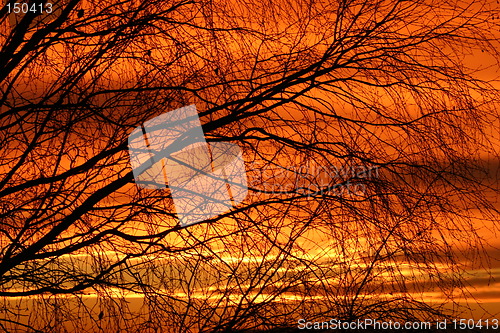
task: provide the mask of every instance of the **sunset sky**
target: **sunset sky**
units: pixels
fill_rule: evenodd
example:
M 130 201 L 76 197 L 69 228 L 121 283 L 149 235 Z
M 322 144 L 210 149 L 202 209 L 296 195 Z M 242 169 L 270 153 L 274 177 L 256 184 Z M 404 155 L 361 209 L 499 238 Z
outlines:
M 403 321 L 433 321 L 445 318 L 500 319 L 499 159 L 500 147 L 500 8 L 497 1 L 414 1 L 356 0 L 333 4 L 327 1 L 109 1 L 54 1 L 53 10 L 30 17 L 1 10 L 0 46 L 0 192 L 0 331 L 81 332 L 141 331 L 184 332 L 296 328 L 300 318 L 313 321 L 364 318 Z M 214 176 L 232 200 L 221 202 L 210 191 L 211 178 L 179 181 L 189 173 Z M 162 154 L 183 135 L 196 145 L 182 148 L 174 163 Z M 233 158 L 216 159 L 219 147 L 232 147 Z M 243 200 L 234 190 L 242 178 L 249 191 Z M 141 181 L 153 178 L 166 182 L 160 186 L 142 186 Z M 172 110 L 188 110 L 179 126 Z M 153 166 L 141 174 L 137 170 L 150 160 Z M 190 217 L 182 202 L 199 215 Z M 201 171 L 191 166 L 202 160 Z

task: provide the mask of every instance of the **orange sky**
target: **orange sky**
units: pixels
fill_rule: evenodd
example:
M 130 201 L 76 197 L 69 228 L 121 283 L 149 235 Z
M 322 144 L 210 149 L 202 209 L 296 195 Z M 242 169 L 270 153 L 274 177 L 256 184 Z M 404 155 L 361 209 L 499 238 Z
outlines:
M 236 263 L 242 263 L 250 265 L 258 265 L 267 260 L 272 260 L 275 253 L 264 245 L 259 246 L 259 241 L 263 236 L 257 233 L 254 240 L 255 244 L 244 244 L 238 253 L 233 249 L 224 242 L 242 240 L 236 236 L 221 241 L 215 240 L 198 250 L 187 254 L 195 256 L 201 253 L 207 256 L 220 255 L 209 260 L 213 265 L 200 268 L 197 272 L 198 285 L 194 290 L 200 295 L 217 299 L 220 295 L 213 288 L 217 275 L 211 275 L 207 268 L 222 266 L 221 270 Z M 338 248 L 338 244 L 332 244 L 328 236 L 329 230 L 318 228 L 302 234 L 292 250 L 294 256 L 316 263 L 329 263 L 328 260 L 339 261 L 360 260 L 361 255 L 371 251 L 365 239 L 358 239 L 351 245 L 358 250 L 348 249 L 353 257 L 349 258 Z M 470 282 L 472 295 L 483 305 L 484 310 L 475 305 L 471 315 L 475 318 L 497 318 L 500 314 L 500 260 L 491 260 L 489 275 L 474 263 L 465 260 L 461 263 L 468 268 L 466 279 Z M 197 239 L 215 237 L 222 232 L 230 233 L 239 227 L 229 218 L 219 222 L 216 226 L 200 225 L 169 235 L 163 242 L 173 247 L 195 244 Z M 252 219 L 262 221 L 262 227 L 269 228 L 269 239 L 278 243 L 286 241 L 289 236 L 294 234 L 293 223 L 287 216 L 274 215 L 273 204 L 263 210 L 252 210 L 251 214 L 245 222 L 249 224 Z M 109 71 L 107 79 L 111 86 L 126 86 L 148 69 L 150 64 L 145 64 L 140 57 L 131 61 L 125 59 L 113 64 L 114 71 Z M 478 74 L 482 79 L 496 80 L 500 72 L 496 59 L 478 49 L 473 53 L 464 55 L 464 61 L 472 67 L 480 67 Z M 122 230 L 137 235 L 165 231 L 175 226 L 175 219 L 166 219 L 152 222 L 157 225 L 147 225 L 140 220 L 126 224 Z M 489 224 L 478 219 L 474 222 L 479 228 L 479 235 L 491 244 L 486 253 L 495 259 L 500 259 L 500 240 Z M 68 65 L 67 58 L 60 55 L 65 53 L 60 47 L 54 47 L 50 57 L 57 61 L 53 69 L 40 74 L 45 83 L 57 80 L 61 67 Z M 233 46 L 228 48 L 235 53 L 231 55 L 243 54 L 249 50 L 256 51 L 256 43 L 242 45 L 235 34 L 234 39 L 228 33 L 226 43 Z M 223 67 L 230 62 L 214 43 L 213 48 L 208 48 L 203 56 L 213 57 L 215 66 Z M 131 185 L 124 188 L 106 203 L 121 203 L 130 200 L 129 195 L 139 195 L 139 191 Z M 328 102 L 336 103 L 336 112 L 342 116 L 369 117 L 369 115 L 357 114 L 347 105 L 340 106 L 340 102 L 332 98 Z M 313 130 L 294 132 L 283 127 L 275 130 L 292 138 L 315 134 Z M 491 122 L 491 144 L 500 146 L 499 128 L 500 122 Z M 314 45 L 319 37 L 319 27 L 314 27 L 314 32 L 301 41 L 301 45 Z M 420 293 L 424 300 L 432 300 L 441 301 L 445 299 L 443 295 L 433 290 L 432 291 Z M 410 279 L 419 267 L 411 267 L 399 266 L 393 263 L 393 268 L 401 269 L 403 277 Z M 396 131 L 392 132 L 382 129 L 374 129 L 374 135 L 381 139 L 398 135 Z M 87 157 L 84 150 L 84 155 L 64 160 L 60 163 L 63 168 L 79 163 L 79 159 Z M 264 52 L 268 54 L 286 49 L 286 45 L 277 43 L 269 46 Z M 289 27 L 284 20 L 270 25 L 269 29 L 297 29 L 298 26 Z M 301 156 L 290 156 L 276 162 L 288 166 L 301 159 Z M 315 96 L 327 99 L 321 91 L 314 91 L 308 100 L 309 105 L 318 106 L 318 101 L 314 101 Z M 296 120 L 308 117 L 307 113 L 298 114 L 292 111 L 284 116 Z M 377 279 L 381 284 L 388 283 L 390 279 L 383 272 L 388 267 L 383 267 Z M 188 58 L 194 61 L 191 66 L 204 68 L 205 62 L 189 55 Z M 30 99 L 47 89 L 47 85 L 39 86 L 40 91 L 30 90 Z M 160 58 L 166 55 L 161 50 L 153 50 L 150 56 Z M 425 286 L 427 281 L 423 278 L 416 282 L 416 290 Z M 486 160 L 491 159 L 491 155 L 482 151 L 478 156 Z M 493 172 L 490 181 L 499 186 L 497 174 Z M 226 287 L 235 287 L 236 284 L 227 277 Z M 200 102 L 204 107 L 208 104 L 188 96 L 189 102 Z M 304 267 L 299 265 L 293 268 L 283 268 L 296 272 Z M 283 295 L 283 299 L 293 300 L 293 294 Z M 167 198 L 161 208 L 172 206 Z M 263 5 L 261 14 L 271 16 Z M 128 166 L 122 163 L 114 167 L 118 170 Z M 351 133 L 353 142 L 359 138 L 357 133 Z M 26 77 L 25 86 L 35 87 Z M 498 168 L 498 160 L 492 162 L 492 169 Z M 262 218 L 263 213 L 267 213 L 272 217 L 267 220 Z M 337 281 L 325 279 L 333 287 Z M 500 82 L 492 82 L 496 88 L 500 89 Z M 238 299 L 238 288 L 234 289 L 234 297 Z M 404 138 L 395 138 L 394 141 L 399 141 L 404 144 Z M 250 196 L 247 202 L 251 202 L 258 197 Z M 382 96 L 383 103 L 393 104 Z M 137 298 L 137 295 L 129 294 L 127 298 Z M 88 73 L 87 79 L 91 80 L 93 73 Z M 185 31 L 184 39 L 189 37 L 189 32 Z M 134 68 L 134 71 L 127 72 L 127 68 Z M 413 116 L 412 111 L 408 110 L 408 116 Z M 183 291 L 176 291 L 182 298 Z M 135 67 L 129 63 L 144 65 Z M 360 263 L 359 267 L 365 267 L 366 263 Z M 220 87 L 215 87 L 211 92 L 217 91 Z M 304 201 L 303 206 L 309 205 L 313 205 Z M 208 117 L 201 119 L 208 123 Z M 266 291 L 260 297 L 266 298 Z M 293 14 L 288 21 L 293 22 Z M 198 37 L 208 37 L 203 33 Z M 67 230 L 70 235 L 75 230 Z M 157 110 L 161 113 L 170 110 Z M 240 288 L 245 289 L 246 285 L 242 284 Z M 442 266 L 444 272 L 449 268 Z M 498 198 L 492 198 L 498 204 Z M 399 296 L 398 292 L 390 296 Z M 122 154 L 122 162 L 126 159 Z M 251 165 L 251 161 L 247 161 L 247 165 Z M 220 17 L 221 22 L 226 18 Z M 275 112 L 282 112 L 281 108 Z M 263 239 L 261 244 L 267 243 Z M 275 223 L 278 227 L 273 229 Z M 110 250 L 111 255 L 116 254 Z M 155 195 L 161 196 L 161 192 Z M 21 91 L 23 86 L 18 87 Z M 110 65 L 106 63 L 103 67 Z M 132 47 L 133 51 L 138 51 Z

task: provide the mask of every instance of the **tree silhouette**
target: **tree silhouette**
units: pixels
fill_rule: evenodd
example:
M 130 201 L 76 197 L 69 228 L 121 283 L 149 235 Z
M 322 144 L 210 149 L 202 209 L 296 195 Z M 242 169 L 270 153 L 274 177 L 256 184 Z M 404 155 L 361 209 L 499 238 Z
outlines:
M 471 63 L 469 58 L 498 59 L 498 6 L 487 1 L 302 1 L 256 1 L 236 2 L 193 0 L 103 1 L 58 0 L 49 14 L 47 1 L 29 1 L 44 8 L 45 12 L 9 13 L 15 2 L 2 8 L 0 82 L 0 244 L 1 326 L 4 331 L 221 331 L 296 327 L 302 317 L 309 321 L 371 319 L 401 321 L 424 321 L 458 314 L 460 297 L 470 297 L 465 272 L 472 267 L 488 270 L 489 260 L 480 228 L 497 231 L 494 201 L 498 191 L 486 160 L 498 159 L 498 88 Z M 169 191 L 137 188 L 130 168 L 127 139 L 132 130 L 154 116 L 190 104 L 196 104 L 208 142 L 233 142 L 242 147 L 250 191 L 244 202 L 231 211 L 198 224 L 180 228 Z M 430 300 L 427 292 L 441 293 L 441 301 Z

